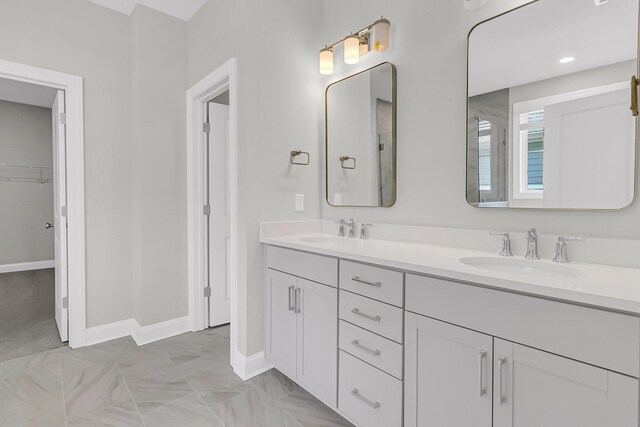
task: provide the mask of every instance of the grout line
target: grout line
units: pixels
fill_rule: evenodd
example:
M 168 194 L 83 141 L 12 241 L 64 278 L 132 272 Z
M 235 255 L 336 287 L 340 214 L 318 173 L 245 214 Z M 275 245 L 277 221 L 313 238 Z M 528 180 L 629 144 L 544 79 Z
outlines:
M 65 425 L 68 426 L 67 412 L 66 407 L 66 401 L 64 389 L 64 383 L 61 364 L 61 356 L 59 352 L 58 352 L 57 356 L 58 360 L 58 368 L 60 375 L 60 381 L 62 397 L 63 405 L 63 412 L 65 421 Z
M 117 360 L 114 360 L 116 366 L 119 374 L 126 387 L 130 397 L 139 415 L 140 419 L 145 427 L 146 427 L 146 424 L 142 415 L 140 411 L 140 409 L 132 394 L 127 381 L 123 374 L 121 369 Z
M 275 400 L 267 393 L 258 387 L 254 384 L 251 384 L 255 387 L 254 388 L 258 390 L 258 392 L 263 394 L 272 402 L 282 411 L 286 414 L 297 424 L 301 427 L 304 427 L 299 420 L 292 415 L 290 413 L 277 403 L 277 401 Z

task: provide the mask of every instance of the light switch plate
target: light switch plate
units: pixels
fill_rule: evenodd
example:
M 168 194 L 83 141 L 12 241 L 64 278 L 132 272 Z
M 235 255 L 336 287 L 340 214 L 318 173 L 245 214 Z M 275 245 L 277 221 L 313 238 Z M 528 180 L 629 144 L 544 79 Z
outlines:
M 300 212 L 304 211 L 304 194 L 296 194 L 295 197 L 295 210 L 296 212 Z

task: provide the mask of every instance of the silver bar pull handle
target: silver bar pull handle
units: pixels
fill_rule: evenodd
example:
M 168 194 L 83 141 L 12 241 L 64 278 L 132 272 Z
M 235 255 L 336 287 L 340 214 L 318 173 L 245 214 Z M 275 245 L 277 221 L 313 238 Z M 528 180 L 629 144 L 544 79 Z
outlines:
M 288 300 L 289 306 L 289 311 L 294 311 L 295 309 L 295 307 L 293 303 L 293 296 L 295 288 L 293 285 L 288 288 L 288 294 L 289 302 Z
M 382 285 L 382 283 L 378 281 L 373 282 L 362 279 L 358 276 L 354 276 L 353 278 L 352 276 L 352 280 L 357 282 L 369 285 L 376 287 L 381 287 Z
M 300 287 L 299 287 L 295 289 L 295 313 L 297 314 L 301 313 L 300 301 L 301 289 Z
M 351 309 L 351 312 L 355 314 L 366 318 L 370 320 L 378 322 L 381 321 L 381 316 L 377 315 L 372 315 L 365 313 L 361 312 L 358 307 Z
M 380 402 L 376 401 L 373 401 L 365 397 L 360 394 L 358 388 L 354 388 L 351 392 L 352 395 L 360 400 L 369 406 L 374 409 L 378 409 L 380 406 Z
M 486 356 L 487 352 L 485 351 L 481 351 L 478 353 L 478 357 L 479 369 L 478 368 L 479 376 L 479 396 L 482 396 L 481 397 L 485 395 L 487 390 L 486 389 L 483 385 L 483 360 Z
M 379 356 L 382 352 L 378 349 L 372 349 L 362 345 L 359 341 L 358 339 L 354 339 L 351 343 L 355 346 L 365 351 L 370 353 L 375 356 Z
M 506 363 L 506 357 L 502 356 L 498 358 L 499 380 L 499 390 L 498 394 L 499 402 L 500 406 L 506 402 L 506 397 L 503 392 L 503 367 Z

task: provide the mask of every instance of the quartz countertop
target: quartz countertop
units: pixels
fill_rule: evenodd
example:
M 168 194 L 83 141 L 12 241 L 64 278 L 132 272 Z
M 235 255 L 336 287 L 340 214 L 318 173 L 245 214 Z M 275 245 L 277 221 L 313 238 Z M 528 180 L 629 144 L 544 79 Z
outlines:
M 290 235 L 270 235 L 261 237 L 261 243 L 350 260 L 369 263 L 401 270 L 445 278 L 498 289 L 593 306 L 605 309 L 640 315 L 640 269 L 574 262 L 559 265 L 551 260 L 543 259 L 529 262 L 533 263 L 548 264 L 548 269 L 563 268 L 573 273 L 566 276 L 547 275 L 531 273 L 494 271 L 465 264 L 461 260 L 467 258 L 494 258 L 498 260 L 505 259 L 491 252 L 455 248 L 422 243 L 413 243 L 375 239 L 365 240 L 350 238 L 339 238 L 325 233 L 305 233 Z M 522 256 L 513 256 L 513 260 L 522 259 Z

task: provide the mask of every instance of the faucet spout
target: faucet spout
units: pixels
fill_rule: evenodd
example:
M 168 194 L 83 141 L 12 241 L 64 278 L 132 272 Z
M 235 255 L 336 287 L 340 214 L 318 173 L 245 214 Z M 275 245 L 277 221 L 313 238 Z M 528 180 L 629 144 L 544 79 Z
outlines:
M 537 248 L 537 233 L 535 228 L 531 228 L 530 230 L 525 231 L 522 235 L 522 237 L 527 239 L 527 251 L 524 259 L 536 260 L 540 259 Z

